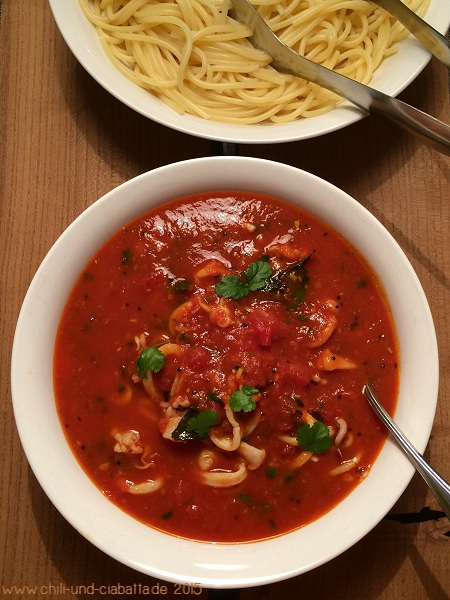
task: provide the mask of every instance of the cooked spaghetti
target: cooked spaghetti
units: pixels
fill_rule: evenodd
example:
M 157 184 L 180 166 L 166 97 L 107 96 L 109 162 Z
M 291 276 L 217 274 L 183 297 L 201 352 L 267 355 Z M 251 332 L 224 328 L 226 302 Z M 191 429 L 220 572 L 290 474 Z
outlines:
M 150 92 L 181 114 L 186 113 L 207 119 L 237 124 L 250 124 L 267 122 L 282 123 L 299 118 L 319 115 L 332 109 L 342 100 L 333 93 L 305 80 L 277 72 L 271 67 L 268 55 L 252 46 L 247 38 L 251 33 L 249 28 L 228 16 L 231 0 L 80 0 L 83 11 L 96 28 L 103 48 L 114 65 L 131 81 Z M 365 0 L 254 0 L 253 4 L 276 34 L 291 48 L 310 59 L 362 83 L 368 83 L 381 62 L 396 51 L 396 43 L 407 36 L 407 31 L 385 11 Z M 430 0 L 405 0 L 405 4 L 422 16 L 426 13 Z

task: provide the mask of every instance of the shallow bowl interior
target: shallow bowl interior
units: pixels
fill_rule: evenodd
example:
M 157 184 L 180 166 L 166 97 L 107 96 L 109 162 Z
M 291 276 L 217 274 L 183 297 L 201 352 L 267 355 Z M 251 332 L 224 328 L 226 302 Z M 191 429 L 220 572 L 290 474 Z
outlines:
M 83 14 L 77 0 L 49 0 L 56 23 L 69 48 L 80 63 L 98 83 L 127 106 L 156 122 L 176 130 L 199 137 L 233 143 L 278 143 L 313 138 L 345 127 L 363 118 L 364 112 L 346 103 L 324 115 L 284 124 L 234 125 L 205 120 L 192 116 L 178 114 L 146 91 L 133 84 L 114 67 L 102 50 L 95 30 Z M 386 60 L 376 72 L 371 86 L 388 94 L 395 96 L 414 80 L 429 61 L 430 54 L 410 35 L 399 44 L 399 52 Z M 432 0 L 426 18 L 427 22 L 443 33 L 447 31 L 450 21 L 450 3 L 446 0 Z
M 270 161 L 239 157 L 210 157 L 172 164 L 144 174 L 118 187 L 90 206 L 58 239 L 39 268 L 26 295 L 17 325 L 12 358 L 12 385 L 14 412 L 19 433 L 29 463 L 46 494 L 61 513 L 82 535 L 110 556 L 135 569 L 164 580 L 182 583 L 199 583 L 206 587 L 229 588 L 259 585 L 284 579 L 309 570 L 333 558 L 358 541 L 384 517 L 405 489 L 414 471 L 394 443 L 387 442 L 366 480 L 330 513 L 302 529 L 267 541 L 235 545 L 200 543 L 176 538 L 151 529 L 129 517 L 104 497 L 84 474 L 68 447 L 55 410 L 52 380 L 53 347 L 60 314 L 76 278 L 97 248 L 122 226 L 157 204 L 192 193 L 222 189 L 244 190 L 264 193 L 297 204 L 335 228 L 363 253 L 380 276 L 389 298 L 399 337 L 402 363 L 400 392 L 395 419 L 420 452 L 424 450 L 431 430 L 437 401 L 438 361 L 435 331 L 426 298 L 411 265 L 398 245 L 382 225 L 355 200 L 330 184 L 306 172 Z M 173 560 L 173 556 L 183 556 L 183 560 Z

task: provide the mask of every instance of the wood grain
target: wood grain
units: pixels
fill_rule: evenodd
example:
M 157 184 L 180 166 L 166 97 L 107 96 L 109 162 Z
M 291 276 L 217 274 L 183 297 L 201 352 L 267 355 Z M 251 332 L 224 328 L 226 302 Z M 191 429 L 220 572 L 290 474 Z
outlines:
M 28 466 L 14 425 L 10 386 L 10 358 L 15 325 L 26 290 L 46 252 L 71 221 L 100 196 L 131 177 L 164 164 L 217 152 L 217 145 L 164 128 L 132 112 L 110 96 L 76 63 L 56 28 L 46 0 L 2 0 L 0 40 L 0 238 L 2 242 L 3 266 L 0 277 L 0 317 L 2 342 L 0 346 L 0 586 L 66 586 L 70 590 L 39 596 L 66 599 L 98 597 L 82 593 L 80 586 L 164 584 L 125 567 L 96 549 L 67 523 L 48 500 Z M 424 147 L 403 133 L 371 117 L 343 130 L 313 140 L 288 144 L 240 146 L 239 154 L 281 161 L 317 174 L 339 186 L 368 208 L 390 230 L 409 258 L 425 290 L 435 322 L 440 352 L 441 379 L 438 409 L 426 456 L 444 476 L 450 477 L 450 160 Z M 329 563 L 294 579 L 240 591 L 241 600 L 274 600 L 280 597 L 299 598 L 393 600 L 405 598 L 443 600 L 450 597 L 450 527 L 446 518 L 420 521 L 421 508 L 440 509 L 420 479 L 416 475 L 390 514 L 359 543 Z M 404 100 L 450 123 L 448 71 L 434 60 L 401 96 Z M 186 593 L 184 597 L 219 598 L 219 593 L 204 590 L 200 596 Z M 9 597 L 26 599 L 31 595 L 25 590 Z M 165 597 L 179 598 L 171 584 Z M 231 599 L 231 592 L 220 595 Z

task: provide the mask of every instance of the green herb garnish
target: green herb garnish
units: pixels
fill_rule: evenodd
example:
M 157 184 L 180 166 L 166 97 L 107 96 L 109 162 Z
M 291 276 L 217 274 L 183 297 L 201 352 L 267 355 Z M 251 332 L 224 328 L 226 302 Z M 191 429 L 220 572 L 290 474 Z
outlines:
M 188 410 L 180 421 L 176 428 L 172 433 L 172 439 L 179 441 L 199 440 L 207 438 L 210 428 L 219 423 L 219 415 L 215 410 L 211 409 L 201 412 L 193 408 L 188 409 Z
M 211 408 L 207 410 L 199 413 L 198 416 L 191 418 L 187 424 L 186 431 L 190 433 L 196 434 L 203 438 L 207 437 L 209 430 L 212 426 L 217 425 L 219 421 L 219 416 L 217 412 Z
M 306 296 L 306 288 L 307 287 L 303 286 L 296 291 L 295 296 L 296 301 L 301 304 L 305 302 Z
M 269 503 L 265 501 L 259 502 L 255 501 L 249 494 L 245 493 L 240 493 L 242 494 L 238 494 L 237 498 L 253 510 L 259 512 L 262 510 L 272 512 L 272 507 Z
M 260 260 L 250 263 L 246 270 L 241 272 L 241 277 L 233 275 L 223 277 L 215 286 L 215 290 L 218 295 L 227 298 L 238 300 L 248 295 L 251 291 L 255 291 L 264 289 L 266 285 L 266 281 L 272 274 L 272 270 L 267 261 Z
M 332 443 L 332 441 L 328 427 L 320 421 L 316 421 L 311 427 L 307 424 L 302 424 L 298 427 L 297 438 L 298 445 L 304 450 L 313 452 L 317 454 L 323 453 L 329 449 Z
M 222 399 L 212 390 L 210 390 L 207 395 L 208 395 L 209 398 L 215 402 L 223 405 L 224 403 Z
M 272 479 L 275 477 L 278 471 L 278 469 L 274 467 L 270 468 L 267 468 L 266 471 L 266 476 Z
M 253 505 L 253 501 L 250 495 L 242 493 L 238 495 L 238 499 L 248 506 L 252 506 Z
M 169 287 L 172 291 L 176 292 L 180 292 L 189 290 L 192 286 L 191 282 L 183 278 L 175 278 L 177 279 L 173 279 L 169 280 Z
M 256 408 L 256 402 L 252 399 L 252 395 L 259 393 L 259 390 L 248 385 L 244 385 L 241 389 L 235 392 L 230 396 L 229 405 L 234 411 L 238 412 L 242 411 L 246 412 L 250 412 Z
M 144 379 L 148 370 L 156 373 L 160 371 L 163 367 L 165 362 L 165 356 L 156 346 L 152 346 L 142 350 L 137 362 L 137 366 L 139 377 L 142 379 Z

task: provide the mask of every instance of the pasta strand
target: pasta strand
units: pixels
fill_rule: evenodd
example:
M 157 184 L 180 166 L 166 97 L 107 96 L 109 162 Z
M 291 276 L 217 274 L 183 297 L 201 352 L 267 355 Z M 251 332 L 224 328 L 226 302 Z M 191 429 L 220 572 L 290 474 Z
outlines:
M 237 124 L 275 123 L 286 122 L 303 117 L 312 117 L 329 111 L 342 101 L 337 95 L 296 77 L 279 73 L 270 66 L 270 57 L 253 47 L 247 39 L 251 32 L 249 28 L 229 17 L 230 0 L 79 0 L 82 9 L 96 29 L 103 49 L 118 70 L 135 84 L 147 90 L 181 114 L 187 113 L 206 119 Z M 396 52 L 396 43 L 408 35 L 407 31 L 385 11 L 366 0 L 253 0 L 253 4 L 276 34 L 295 51 L 346 76 L 367 84 L 384 59 Z M 404 0 L 405 4 L 421 16 L 426 13 L 431 0 Z

